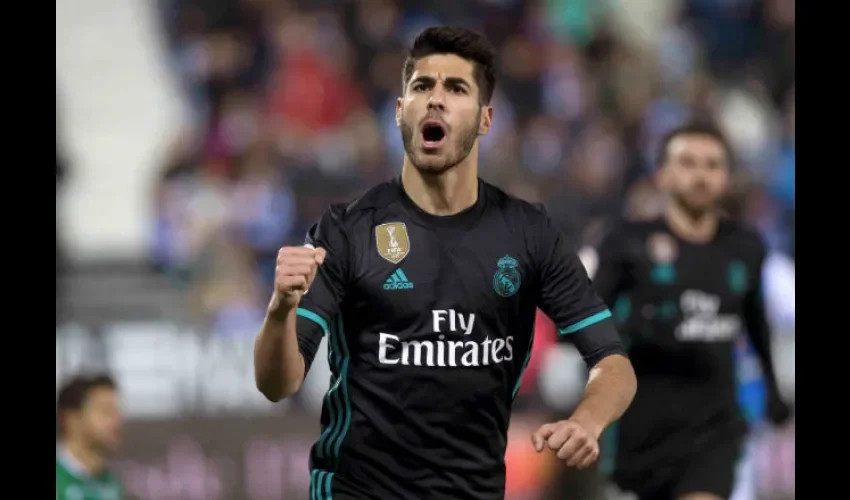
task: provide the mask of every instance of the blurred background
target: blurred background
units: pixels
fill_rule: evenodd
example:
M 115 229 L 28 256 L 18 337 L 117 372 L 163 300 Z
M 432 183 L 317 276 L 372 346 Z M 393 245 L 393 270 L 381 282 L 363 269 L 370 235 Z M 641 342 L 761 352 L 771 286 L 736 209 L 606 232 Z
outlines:
M 403 147 L 393 116 L 406 46 L 424 26 L 455 23 L 480 30 L 498 47 L 500 60 L 492 134 L 482 139 L 481 176 L 518 197 L 544 204 L 563 228 L 580 237 L 576 246 L 592 273 L 593 247 L 612 218 L 658 216 L 663 202 L 652 181 L 655 146 L 663 132 L 693 116 L 712 116 L 730 135 L 740 164 L 727 210 L 760 228 L 773 250 L 765 270 L 776 357 L 785 396 L 794 397 L 795 0 L 124 0 L 58 1 L 57 6 L 57 385 L 80 371 L 107 370 L 117 378 L 126 412 L 125 445 L 117 465 L 130 499 L 259 500 L 307 498 L 307 451 L 318 435 L 318 411 L 330 377 L 327 365 L 317 360 L 300 395 L 272 406 L 255 389 L 252 364 L 253 340 L 270 293 L 276 252 L 281 245 L 301 242 L 307 229 L 330 203 L 349 200 L 401 170 Z M 571 347 L 555 346 L 548 319 L 541 316 L 537 344 L 513 418 L 508 455 L 508 499 L 575 498 L 576 478 L 532 451 L 527 437 L 538 422 L 567 414 L 580 396 L 584 373 L 581 358 Z M 794 430 L 762 426 L 760 372 L 749 348 L 744 342 L 738 348 L 742 406 L 753 424 L 752 444 L 741 466 L 736 500 L 794 498 Z

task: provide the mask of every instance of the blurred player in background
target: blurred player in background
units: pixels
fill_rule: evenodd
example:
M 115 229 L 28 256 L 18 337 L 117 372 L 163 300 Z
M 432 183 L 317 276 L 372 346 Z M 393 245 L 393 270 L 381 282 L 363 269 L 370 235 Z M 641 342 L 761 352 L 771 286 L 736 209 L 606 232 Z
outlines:
M 397 100 L 396 117 L 406 151 L 401 177 L 378 185 L 352 204 L 332 206 L 308 234 L 307 247 L 284 247 L 278 257 L 273 297 L 254 349 L 257 387 L 273 402 L 297 392 L 324 336 L 328 337 L 333 382 L 322 411 L 322 434 L 311 454 L 311 499 L 503 499 L 505 495 L 505 453 L 511 409 L 531 353 L 536 307 L 540 307 L 575 344 L 592 370 L 583 397 L 569 419 L 542 425 L 532 436 L 536 451 L 555 454 L 570 467 L 586 467 L 597 459 L 599 433 L 622 414 L 635 393 L 635 377 L 605 304 L 592 291 L 585 271 L 567 239 L 541 209 L 505 194 L 478 178 L 478 137 L 489 132 L 493 111 L 490 105 L 495 83 L 494 48 L 482 36 L 463 28 L 428 28 L 416 38 L 403 70 L 403 95 Z
M 735 462 L 741 454 L 747 427 L 738 407 L 733 349 L 736 338 L 746 331 L 763 367 L 767 389 L 767 415 L 776 424 L 789 418 L 789 409 L 780 398 L 771 355 L 770 336 L 762 295 L 762 271 L 767 250 L 756 232 L 740 223 L 722 218 L 717 207 L 729 185 L 732 156 L 726 139 L 714 126 L 695 123 L 671 131 L 662 142 L 658 163 L 658 182 L 669 198 L 664 217 L 657 220 L 625 223 L 611 232 L 599 249 L 598 269 L 593 280 L 595 289 L 624 324 L 621 329 L 638 377 L 640 390 L 619 424 L 614 479 L 622 489 L 636 493 L 641 500 L 727 500 L 733 488 Z
M 122 500 L 122 490 L 119 479 L 108 469 L 107 462 L 110 456 L 117 451 L 121 443 L 122 418 L 116 386 L 110 376 L 101 375 L 89 377 L 76 377 L 63 386 L 59 392 L 57 416 L 59 431 L 56 459 L 56 500 Z

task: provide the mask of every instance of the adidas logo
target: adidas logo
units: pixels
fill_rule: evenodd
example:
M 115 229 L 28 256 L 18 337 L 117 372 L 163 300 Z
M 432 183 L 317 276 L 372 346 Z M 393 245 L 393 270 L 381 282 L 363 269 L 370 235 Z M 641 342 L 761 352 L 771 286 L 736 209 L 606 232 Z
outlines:
M 413 289 L 414 287 L 413 283 L 409 281 L 402 269 L 398 269 L 392 273 L 383 286 L 384 290 L 392 290 Z

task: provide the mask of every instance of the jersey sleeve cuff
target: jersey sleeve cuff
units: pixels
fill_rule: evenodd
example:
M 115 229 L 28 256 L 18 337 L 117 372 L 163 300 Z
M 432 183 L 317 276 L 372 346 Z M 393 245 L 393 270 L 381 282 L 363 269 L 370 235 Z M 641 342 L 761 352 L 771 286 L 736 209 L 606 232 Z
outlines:
M 327 321 L 318 314 L 305 308 L 298 308 L 296 311 L 296 330 L 299 349 L 305 364 L 304 377 L 308 373 L 320 344 L 322 337 L 328 333 L 329 326 Z
M 560 336 L 573 334 L 598 324 L 603 321 L 612 317 L 611 311 L 607 308 L 589 316 L 582 320 L 568 325 L 564 327 L 559 327 L 558 331 Z
M 588 367 L 592 367 L 605 358 L 612 355 L 620 355 L 628 357 L 620 339 L 611 314 L 610 310 L 606 309 L 589 316 L 585 319 L 563 328 L 558 328 L 561 339 L 567 339 L 575 345 L 584 359 Z
M 595 351 L 583 355 L 583 358 L 588 368 L 592 368 L 601 361 L 606 358 L 613 355 L 619 355 L 628 358 L 628 354 L 621 343 L 616 343 L 602 346 Z
M 323 336 L 328 334 L 329 330 L 329 324 L 322 316 L 308 309 L 299 307 L 296 311 L 297 318 L 296 323 L 296 331 L 306 333 L 318 333 Z

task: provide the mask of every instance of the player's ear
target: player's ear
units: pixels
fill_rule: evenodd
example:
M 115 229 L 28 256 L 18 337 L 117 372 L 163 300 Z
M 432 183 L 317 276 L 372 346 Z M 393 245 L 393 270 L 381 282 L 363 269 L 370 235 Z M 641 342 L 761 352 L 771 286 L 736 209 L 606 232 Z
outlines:
M 402 116 L 402 107 L 403 97 L 398 97 L 397 99 L 395 111 L 395 118 L 396 124 L 399 128 L 401 126 Z
M 489 105 L 483 105 L 482 108 L 478 131 L 478 135 L 486 135 L 489 131 L 491 127 L 492 123 L 493 108 Z

